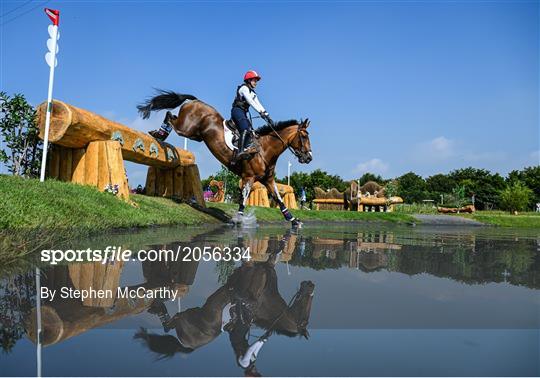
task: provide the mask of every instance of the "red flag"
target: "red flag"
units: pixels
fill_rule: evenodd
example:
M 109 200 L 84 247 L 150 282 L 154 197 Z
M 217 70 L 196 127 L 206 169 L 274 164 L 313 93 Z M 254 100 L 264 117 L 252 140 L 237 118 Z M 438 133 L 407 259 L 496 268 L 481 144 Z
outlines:
M 53 23 L 54 25 L 58 26 L 59 22 L 59 14 L 60 14 L 59 10 L 49 9 L 51 8 L 44 8 L 45 12 L 50 19 Z

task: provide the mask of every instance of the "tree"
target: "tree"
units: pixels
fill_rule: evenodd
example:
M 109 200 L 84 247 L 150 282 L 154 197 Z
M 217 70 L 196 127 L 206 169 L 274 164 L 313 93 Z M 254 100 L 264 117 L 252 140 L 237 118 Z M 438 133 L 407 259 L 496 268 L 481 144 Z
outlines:
M 526 210 L 529 204 L 530 198 L 533 194 L 532 190 L 519 181 L 517 181 L 503 189 L 500 194 L 500 203 L 502 208 L 511 212 L 517 211 L 521 211 Z
M 306 199 L 308 202 L 312 200 L 314 195 L 313 190 L 311 183 L 311 179 L 310 174 L 302 172 L 293 172 L 290 177 L 290 184 L 293 188 L 294 192 L 298 195 L 301 193 L 301 189 L 304 188 L 306 192 Z M 286 178 L 280 180 L 275 180 L 281 183 L 286 184 L 287 182 Z
M 490 207 L 490 205 L 498 204 L 500 191 L 505 188 L 505 180 L 497 173 L 492 175 L 488 170 L 469 167 L 467 168 L 451 171 L 448 176 L 454 182 L 454 186 L 461 185 L 465 186 L 465 194 L 469 197 L 474 194 L 475 198 L 475 207 L 479 209 L 485 209 Z
M 343 180 L 339 175 L 331 175 L 326 172 L 319 169 L 317 169 L 310 173 L 297 172 L 291 173 L 290 184 L 298 195 L 303 187 L 306 192 L 306 198 L 308 202 L 314 199 L 314 188 L 319 187 L 324 190 L 334 188 L 338 189 L 340 191 L 344 191 L 348 188 L 349 184 Z M 287 182 L 286 178 L 282 179 L 275 181 L 286 184 Z
M 432 176 L 431 176 L 426 179 L 426 187 L 429 194 L 431 198 L 438 201 L 441 197 L 441 195 L 445 195 L 451 192 L 456 185 L 456 184 L 448 175 L 442 174 L 437 174 Z
M 398 184 L 398 193 L 403 199 L 405 203 L 416 203 L 420 202 L 428 197 L 428 193 L 426 189 L 426 183 L 424 179 L 420 176 L 412 172 L 409 172 L 397 178 Z
M 529 206 L 534 209 L 536 203 L 540 203 L 540 166 L 535 166 L 533 167 L 527 167 L 520 171 L 515 170 L 509 173 L 507 183 L 512 184 L 519 181 L 525 185 L 534 192 L 530 199 Z
M 345 191 L 348 187 L 348 183 L 345 182 L 340 176 L 336 175 L 331 175 L 326 172 L 319 169 L 315 169 L 310 175 L 311 179 L 311 185 L 319 187 L 323 189 L 328 189 L 335 188 L 340 191 Z
M 360 186 L 361 186 L 370 181 L 372 181 L 376 182 L 381 185 L 384 185 L 385 181 L 380 175 L 376 175 L 368 172 L 366 173 L 365 173 L 359 178 L 359 182 Z
M 32 106 L 28 103 L 22 94 L 16 94 L 11 98 L 4 92 L 0 92 L 0 133 L 8 149 L 9 150 L 0 150 L 0 161 L 6 164 L 10 172 L 14 175 L 18 176 L 35 177 L 39 176 L 42 151 L 42 142 L 39 138 L 39 130 L 35 122 L 36 113 Z

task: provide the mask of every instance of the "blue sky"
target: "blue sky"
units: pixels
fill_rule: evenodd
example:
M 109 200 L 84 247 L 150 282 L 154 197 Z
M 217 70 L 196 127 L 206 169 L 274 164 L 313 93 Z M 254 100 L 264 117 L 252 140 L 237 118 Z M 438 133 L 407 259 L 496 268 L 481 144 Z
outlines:
M 314 159 L 310 165 L 299 165 L 288 151 L 279 161 L 278 176 L 285 176 L 289 158 L 295 170 L 311 171 L 317 167 L 351 180 L 367 171 L 393 178 L 411 170 L 425 176 L 471 165 L 505 174 L 511 170 L 539 164 L 539 3 L 535 1 L 448 1 L 267 2 L 95 1 L 48 1 L 45 6 L 61 10 L 59 63 L 56 73 L 54 97 L 144 131 L 157 127 L 163 116 L 155 113 L 149 121 L 139 119 L 135 106 L 152 93 L 153 86 L 193 94 L 228 116 L 235 89 L 247 69 L 256 69 L 263 77 L 258 89 L 260 99 L 275 120 L 310 117 Z M 39 1 L 1 1 L 0 6 L 1 22 L 0 88 L 9 93 L 24 93 L 33 105 L 46 100 L 48 71 L 45 59 L 48 20 Z M 219 169 L 219 164 L 203 144 L 190 141 L 187 146 L 195 153 L 203 178 Z M 128 173 L 132 184 L 144 182 L 146 167 L 128 164 Z M 169 141 L 182 147 L 183 139 L 174 134 Z

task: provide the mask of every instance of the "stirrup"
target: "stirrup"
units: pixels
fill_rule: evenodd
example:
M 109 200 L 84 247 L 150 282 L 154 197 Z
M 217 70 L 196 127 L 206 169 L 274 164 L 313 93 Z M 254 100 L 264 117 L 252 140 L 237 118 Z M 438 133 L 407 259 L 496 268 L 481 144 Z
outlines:
M 238 161 L 244 160 L 248 160 L 251 159 L 252 155 L 252 154 L 247 151 L 247 149 L 245 149 L 245 150 L 239 153 L 238 153 L 236 157 Z

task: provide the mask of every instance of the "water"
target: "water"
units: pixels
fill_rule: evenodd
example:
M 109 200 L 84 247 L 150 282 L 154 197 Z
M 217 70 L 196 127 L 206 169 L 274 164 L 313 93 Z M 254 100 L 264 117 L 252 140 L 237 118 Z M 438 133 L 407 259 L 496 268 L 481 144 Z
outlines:
M 459 228 L 364 225 L 308 225 L 296 234 L 281 226 L 267 226 L 241 231 L 230 228 L 160 228 L 83 240 L 65 247 L 102 249 L 109 245 L 133 250 L 176 249 L 180 246 L 249 247 L 252 259 L 250 264 L 219 262 L 131 262 L 101 265 L 96 263 L 42 266 L 42 285 L 49 288 L 73 287 L 177 289 L 177 296 L 171 300 L 86 299 L 61 299 L 41 302 L 43 323 L 42 375 L 55 376 L 235 376 L 257 372 L 269 376 L 353 376 L 358 375 L 381 376 L 472 376 L 540 376 L 540 231 L 487 228 Z M 35 312 L 36 301 L 34 268 L 28 262 L 18 267 L 5 267 L 0 282 L 0 307 L 1 331 L 0 376 L 36 375 Z M 236 360 L 269 329 L 273 330 L 254 361 L 245 371 Z M 167 324 L 177 327 L 166 334 L 161 323 L 166 314 L 177 317 Z M 222 316 L 233 318 L 222 332 Z

